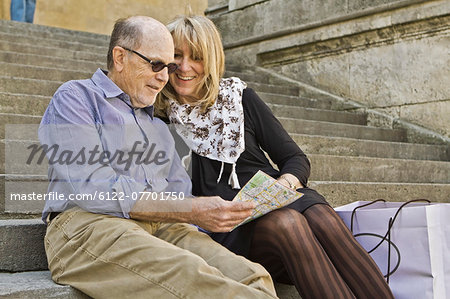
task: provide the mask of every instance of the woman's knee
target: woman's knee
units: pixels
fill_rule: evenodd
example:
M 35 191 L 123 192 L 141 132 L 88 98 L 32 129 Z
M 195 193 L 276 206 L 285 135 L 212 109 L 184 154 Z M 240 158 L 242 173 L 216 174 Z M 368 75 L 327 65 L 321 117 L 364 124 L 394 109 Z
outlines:
M 317 205 L 312 206 L 305 211 L 304 215 L 308 222 L 310 226 L 314 231 L 316 233 L 320 232 L 325 233 L 332 228 L 337 229 L 342 229 L 347 230 L 347 227 L 339 216 L 334 210 L 333 208 L 327 205 L 319 204 L 315 204 Z
M 308 223 L 306 218 L 300 213 L 292 209 L 287 208 L 283 208 L 271 212 L 262 217 L 256 225 L 254 230 L 258 230 L 258 226 L 262 228 L 265 234 L 270 234 L 282 237 L 281 236 L 288 234 L 292 234 L 301 235 L 303 231 L 308 228 Z

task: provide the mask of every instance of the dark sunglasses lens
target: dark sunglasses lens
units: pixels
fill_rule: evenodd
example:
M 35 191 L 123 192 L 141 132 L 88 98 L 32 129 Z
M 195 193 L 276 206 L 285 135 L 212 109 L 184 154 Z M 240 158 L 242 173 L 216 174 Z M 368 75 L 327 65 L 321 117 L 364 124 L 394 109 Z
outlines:
M 178 67 L 178 65 L 174 63 L 170 63 L 167 65 L 168 71 L 169 75 L 170 74 L 176 71 Z
M 170 63 L 167 65 L 162 62 L 153 62 L 152 65 L 152 70 L 155 72 L 159 72 L 162 70 L 167 66 L 169 75 L 170 74 L 172 73 L 178 68 L 177 64 L 173 63 Z
M 165 66 L 166 65 L 162 62 L 158 62 L 160 61 L 156 62 L 153 62 L 152 65 L 152 69 L 154 72 L 158 72 L 162 70 Z

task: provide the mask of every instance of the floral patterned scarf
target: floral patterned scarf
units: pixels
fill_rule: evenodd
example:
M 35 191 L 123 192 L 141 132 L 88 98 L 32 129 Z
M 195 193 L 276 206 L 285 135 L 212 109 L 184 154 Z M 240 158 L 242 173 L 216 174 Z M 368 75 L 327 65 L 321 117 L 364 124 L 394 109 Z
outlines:
M 177 132 L 186 143 L 190 149 L 199 155 L 213 160 L 222 161 L 222 166 L 217 183 L 221 179 L 224 163 L 228 163 L 232 164 L 232 171 L 228 183 L 234 188 L 240 188 L 235 169 L 235 164 L 241 153 L 245 150 L 244 133 L 244 118 L 242 102 L 242 97 L 243 91 L 246 87 L 246 83 L 235 77 L 221 79 L 218 97 L 214 104 L 202 114 L 199 106 L 192 106 L 188 104 L 179 104 L 175 100 L 169 99 L 170 106 L 167 112 L 170 120 L 174 125 Z

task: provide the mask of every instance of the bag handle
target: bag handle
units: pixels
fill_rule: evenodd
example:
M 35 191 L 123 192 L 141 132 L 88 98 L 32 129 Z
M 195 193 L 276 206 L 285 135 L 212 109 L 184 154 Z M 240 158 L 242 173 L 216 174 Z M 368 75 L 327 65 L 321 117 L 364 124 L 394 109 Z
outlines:
M 400 264 L 400 252 L 398 248 L 390 239 L 391 230 L 398 215 L 403 207 L 414 202 L 424 202 L 431 203 L 431 201 L 426 199 L 415 199 L 406 202 L 401 205 L 397 210 L 394 217 L 389 218 L 388 229 L 385 235 L 383 236 L 377 234 L 369 233 L 362 233 L 354 235 L 354 237 L 365 235 L 380 237 L 381 241 L 368 252 L 369 254 L 375 250 L 385 241 L 387 241 L 389 245 L 388 248 L 388 270 L 386 275 L 384 275 L 387 279 L 388 284 L 389 282 L 389 278 L 398 268 Z M 354 208 L 352 212 L 351 219 L 351 231 L 353 235 L 353 223 L 356 212 L 357 209 L 371 205 L 377 202 L 387 202 L 383 199 L 378 199 L 371 202 L 359 206 Z M 391 244 L 396 251 L 398 255 L 398 260 L 396 265 L 392 271 L 390 271 L 391 248 Z
M 386 239 L 386 238 L 390 232 L 395 221 L 399 213 L 403 207 L 414 202 L 424 202 L 431 203 L 429 200 L 425 199 L 416 199 L 405 202 L 401 205 L 396 212 L 394 216 L 388 225 L 388 229 L 386 233 L 382 239 L 369 253 L 370 253 L 379 247 Z M 359 206 L 353 209 L 352 213 L 351 224 L 351 231 L 353 235 L 353 222 L 355 214 L 356 214 L 356 210 L 363 207 L 371 205 L 377 202 L 387 202 L 383 199 L 377 199 L 377 200 L 370 202 L 370 203 Z
M 382 199 L 379 199 L 372 201 L 366 204 L 364 204 L 354 208 L 352 212 L 351 219 L 351 228 L 350 228 L 353 235 L 353 226 L 354 218 L 356 214 L 356 210 L 360 208 L 368 206 L 376 203 L 377 202 L 386 202 L 386 200 Z

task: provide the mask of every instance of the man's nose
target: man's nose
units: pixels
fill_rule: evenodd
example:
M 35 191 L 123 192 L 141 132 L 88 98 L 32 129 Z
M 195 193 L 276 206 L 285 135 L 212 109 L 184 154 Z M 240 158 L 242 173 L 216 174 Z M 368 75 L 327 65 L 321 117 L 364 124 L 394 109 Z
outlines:
M 157 80 L 167 83 L 169 79 L 168 68 L 166 67 L 164 67 L 161 71 L 157 72 L 155 77 L 156 77 Z

